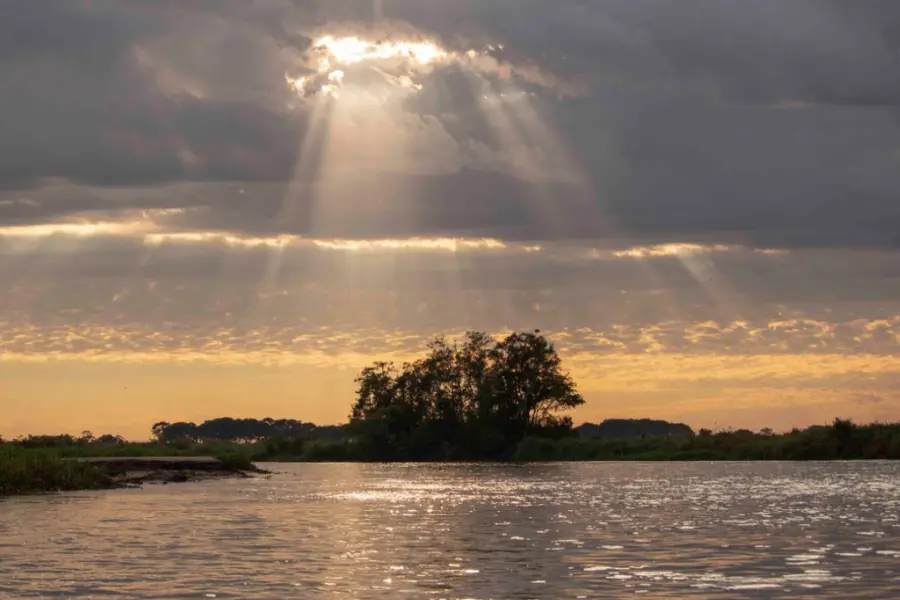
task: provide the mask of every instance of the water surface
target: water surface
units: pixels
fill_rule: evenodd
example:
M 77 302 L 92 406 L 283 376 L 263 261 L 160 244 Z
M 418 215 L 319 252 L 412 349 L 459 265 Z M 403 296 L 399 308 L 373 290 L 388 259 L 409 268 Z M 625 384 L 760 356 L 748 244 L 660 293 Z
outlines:
M 0 598 L 399 598 L 614 598 L 632 594 L 672 597 L 900 598 L 900 465 L 885 462 L 792 464 L 784 463 L 595 463 L 530 465 L 273 465 L 281 473 L 268 479 L 234 480 L 0 500 Z

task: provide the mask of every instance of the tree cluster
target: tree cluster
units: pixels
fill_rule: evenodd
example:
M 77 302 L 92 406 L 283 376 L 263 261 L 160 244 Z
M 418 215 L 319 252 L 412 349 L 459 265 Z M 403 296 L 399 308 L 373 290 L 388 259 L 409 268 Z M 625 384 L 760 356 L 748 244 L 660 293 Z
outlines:
M 108 446 L 125 444 L 125 440 L 122 436 L 110 434 L 104 434 L 97 437 L 89 431 L 83 431 L 81 435 L 77 437 L 68 434 L 56 435 L 31 435 L 17 438 L 11 442 L 21 447 L 30 449 L 43 448 L 62 448 L 93 445 L 96 446 Z M 2 437 L 0 437 L 0 443 L 4 443 Z
M 607 419 L 598 424 L 585 423 L 578 427 L 577 431 L 584 436 L 606 438 L 660 437 L 668 436 L 693 437 L 695 434 L 691 427 L 683 423 L 672 423 L 664 420 L 646 419 Z
M 560 358 L 551 342 L 539 331 L 512 334 L 498 341 L 484 333 L 470 331 L 460 343 L 450 343 L 441 337 L 431 341 L 425 358 L 397 367 L 392 363 L 379 362 L 363 370 L 356 380 L 358 387 L 350 421 L 358 443 L 364 445 L 371 456 L 393 460 L 455 459 L 464 458 L 508 458 L 523 439 L 530 435 L 559 437 L 572 433 L 572 420 L 558 414 L 584 403 L 571 377 L 562 370 Z
M 249 419 L 217 418 L 198 424 L 191 422 L 160 422 L 152 425 L 152 435 L 158 441 L 168 443 L 181 441 L 194 442 L 205 440 L 216 440 L 243 443 L 249 443 L 272 438 L 298 438 L 315 439 L 340 437 L 344 435 L 340 427 L 318 427 L 314 424 L 292 419 Z

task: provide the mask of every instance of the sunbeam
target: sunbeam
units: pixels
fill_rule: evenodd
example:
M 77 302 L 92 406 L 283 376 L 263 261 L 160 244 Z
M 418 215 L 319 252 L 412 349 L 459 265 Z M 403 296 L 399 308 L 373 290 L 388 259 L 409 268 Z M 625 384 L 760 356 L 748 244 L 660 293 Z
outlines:
M 376 24 L 384 20 L 384 0 L 373 0 L 373 17 Z
M 507 171 L 518 180 L 523 181 L 521 193 L 528 203 L 522 209 L 535 215 L 532 219 L 545 225 L 550 237 L 564 239 L 570 236 L 579 237 L 582 223 L 602 224 L 608 235 L 615 236 L 616 228 L 602 212 L 595 199 L 596 194 L 590 175 L 533 106 L 531 93 L 505 85 L 500 89 L 485 82 L 480 82 L 482 90 L 476 90 L 480 109 L 491 134 L 492 147 L 479 146 L 484 160 L 499 161 L 497 167 Z
M 316 195 L 320 185 L 320 175 L 329 150 L 330 137 L 328 135 L 334 105 L 333 98 L 323 94 L 312 99 L 311 106 L 305 107 L 306 129 L 303 139 L 298 141 L 298 149 L 295 166 L 286 187 L 279 211 L 275 217 L 275 224 L 281 231 L 295 231 L 298 226 L 310 222 L 316 203 Z M 296 89 L 296 80 L 288 79 L 288 83 Z
M 732 315 L 737 314 L 741 318 L 747 318 L 747 304 L 738 292 L 731 287 L 725 274 L 718 269 L 715 261 L 716 255 L 725 255 L 734 251 L 735 247 L 722 244 L 705 245 L 682 243 L 675 243 L 643 247 L 636 247 L 614 252 L 615 257 L 635 260 L 643 268 L 647 269 L 653 279 L 658 280 L 648 259 L 657 258 L 674 259 L 693 284 L 705 297 L 701 305 L 715 307 L 716 318 L 723 318 L 727 314 Z M 676 315 L 682 319 L 685 315 Z

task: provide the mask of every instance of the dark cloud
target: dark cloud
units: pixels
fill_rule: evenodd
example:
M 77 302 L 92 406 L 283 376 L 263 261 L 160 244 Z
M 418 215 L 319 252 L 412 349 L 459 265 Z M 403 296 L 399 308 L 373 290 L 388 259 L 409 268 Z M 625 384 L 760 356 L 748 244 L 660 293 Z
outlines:
M 0 313 L 14 330 L 26 324 L 68 326 L 82 322 L 136 324 L 163 329 L 173 323 L 186 327 L 261 326 L 401 329 L 422 332 L 478 328 L 490 330 L 539 327 L 555 331 L 585 328 L 611 336 L 622 334 L 642 349 L 655 339 L 671 350 L 698 350 L 691 336 L 703 338 L 702 331 L 686 332 L 688 324 L 714 321 L 705 348 L 736 351 L 759 348 L 803 351 L 844 349 L 849 352 L 871 347 L 892 353 L 897 345 L 900 286 L 900 260 L 894 253 L 815 251 L 778 255 L 759 254 L 745 249 L 636 259 L 577 245 L 546 245 L 539 251 L 529 247 L 476 247 L 446 250 L 372 248 L 352 251 L 299 242 L 279 248 L 262 245 L 247 247 L 221 240 L 149 242 L 126 237 L 75 238 L 58 236 L 39 239 L 17 238 L 0 242 L 0 278 L 6 283 Z M 859 332 L 870 323 L 876 323 L 863 340 Z M 776 330 L 766 330 L 772 321 L 786 324 Z M 883 319 L 889 326 L 883 330 L 876 324 Z M 654 338 L 644 336 L 655 327 Z
M 451 50 L 495 44 L 477 75 L 457 65 L 432 69 L 399 112 L 377 116 L 366 110 L 331 115 L 346 143 L 336 155 L 382 141 L 384 161 L 373 151 L 358 158 L 365 167 L 320 178 L 328 143 L 307 144 L 316 129 L 310 104 L 287 89 L 285 74 L 298 77 L 309 70 L 311 37 L 329 29 L 364 31 L 373 6 L 363 1 L 175 2 L 72 2 L 0 3 L 0 190 L 0 224 L 38 224 L 87 215 L 118 218 L 129 211 L 179 208 L 190 209 L 165 221 L 174 230 L 222 230 L 256 235 L 286 233 L 359 238 L 428 235 L 492 236 L 511 240 L 620 239 L 626 243 L 735 241 L 761 247 L 896 247 L 900 242 L 900 141 L 900 8 L 893 2 L 686 0 L 545 1 L 533 0 L 386 0 L 385 10 L 395 29 L 437 36 Z M 533 95 L 488 109 L 483 97 L 517 88 Z M 584 175 L 582 183 L 559 173 L 554 159 Z
M 634 19 L 646 26 L 652 45 L 678 75 L 714 84 L 725 100 L 739 103 L 774 104 L 788 100 L 852 106 L 896 106 L 900 101 L 900 37 L 890 24 L 900 18 L 897 5 L 884 2 L 855 2 L 804 0 L 792 3 L 689 0 L 685 2 L 636 2 L 623 10 L 626 19 Z

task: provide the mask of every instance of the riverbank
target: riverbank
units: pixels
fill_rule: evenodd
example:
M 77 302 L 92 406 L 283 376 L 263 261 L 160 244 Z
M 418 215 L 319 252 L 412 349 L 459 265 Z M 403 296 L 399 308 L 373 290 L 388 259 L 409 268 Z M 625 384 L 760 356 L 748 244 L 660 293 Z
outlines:
M 112 478 L 113 482 L 126 487 L 133 487 L 148 483 L 158 483 L 162 484 L 177 483 L 234 477 L 248 478 L 255 474 L 263 474 L 267 473 L 249 462 L 238 465 L 226 463 L 216 457 L 95 457 L 70 459 L 82 464 L 99 468 Z
M 0 451 L 0 496 L 17 495 L 56 491 L 66 491 L 120 488 L 111 475 L 94 465 L 66 460 L 42 451 Z
M 515 462 L 592 461 L 804 461 L 854 460 L 900 460 L 900 423 L 859 425 L 839 418 L 829 425 L 784 432 L 734 430 L 664 435 L 592 435 L 573 430 L 551 437 L 532 436 L 488 454 L 480 454 L 476 446 L 461 440 L 446 440 L 436 452 L 424 453 L 407 446 L 375 443 L 364 437 L 353 437 L 349 429 L 347 438 L 310 440 L 300 435 L 293 437 L 281 436 L 245 442 L 217 440 L 186 440 L 134 443 L 115 438 L 113 442 L 67 436 L 34 436 L 0 444 L 0 494 L 111 487 L 155 482 L 164 483 L 199 480 L 211 476 L 201 468 L 163 468 L 167 460 L 206 456 L 222 462 L 231 477 L 254 472 L 253 463 L 328 462 Z M 136 462 L 147 458 L 162 464 L 148 471 Z M 61 459 L 87 459 L 104 458 L 108 460 L 82 460 L 65 463 Z M 122 461 L 130 461 L 123 469 Z
M 0 451 L 0 496 L 19 495 L 49 492 L 110 489 L 140 487 L 145 484 L 158 484 L 181 483 L 231 477 L 248 477 L 266 472 L 258 468 L 248 460 L 224 460 L 212 457 L 61 457 L 48 450 L 6 449 Z

